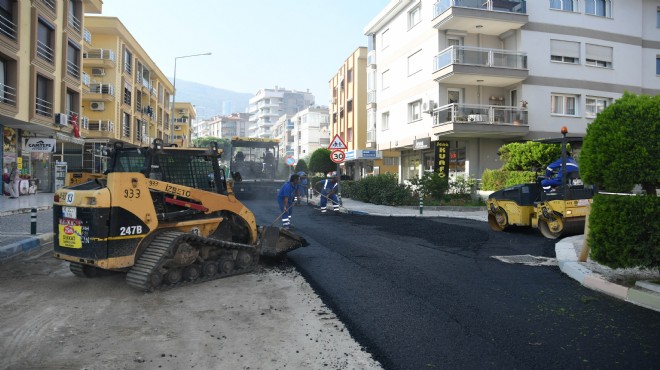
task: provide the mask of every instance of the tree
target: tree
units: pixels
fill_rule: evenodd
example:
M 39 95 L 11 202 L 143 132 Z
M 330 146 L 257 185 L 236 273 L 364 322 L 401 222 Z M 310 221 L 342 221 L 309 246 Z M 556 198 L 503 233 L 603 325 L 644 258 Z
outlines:
M 296 173 L 301 172 L 308 172 L 308 167 L 306 162 L 304 159 L 300 159 L 297 163 L 295 167 L 295 171 Z
M 313 152 L 310 158 L 309 169 L 311 172 L 315 172 L 326 173 L 336 170 L 337 165 L 333 162 L 330 158 L 331 151 L 327 149 L 323 148 L 319 148 Z
M 580 173 L 585 182 L 596 185 L 610 192 L 630 192 L 635 184 L 640 184 L 648 195 L 655 196 L 656 190 L 660 184 L 660 95 L 651 96 L 634 94 L 626 92 L 623 96 L 599 114 L 588 127 L 580 157 Z
M 530 171 L 533 169 L 544 169 L 550 163 L 560 157 L 561 153 L 561 146 L 557 144 L 546 144 L 529 141 L 524 143 L 510 143 L 502 146 L 498 152 L 503 163 L 502 169 L 506 171 Z

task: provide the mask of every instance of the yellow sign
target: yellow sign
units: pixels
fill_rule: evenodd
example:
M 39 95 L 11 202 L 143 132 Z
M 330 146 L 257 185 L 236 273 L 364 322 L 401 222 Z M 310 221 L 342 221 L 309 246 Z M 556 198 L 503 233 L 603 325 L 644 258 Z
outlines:
M 24 169 L 23 168 L 22 157 L 17 157 L 16 161 L 17 165 L 17 168 L 20 170 Z
M 59 245 L 62 247 L 80 249 L 82 248 L 81 232 L 82 226 L 70 225 L 65 225 L 59 224 Z

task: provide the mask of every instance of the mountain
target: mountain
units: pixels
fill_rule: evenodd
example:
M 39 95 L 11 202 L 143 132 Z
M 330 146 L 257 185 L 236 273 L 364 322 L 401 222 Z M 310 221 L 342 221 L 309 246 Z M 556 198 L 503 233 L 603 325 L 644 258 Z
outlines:
M 216 115 L 228 115 L 232 113 L 245 113 L 248 106 L 249 99 L 253 97 L 253 94 L 236 92 L 194 82 L 182 80 L 176 80 L 176 102 L 191 102 L 196 108 L 198 120 L 211 118 Z

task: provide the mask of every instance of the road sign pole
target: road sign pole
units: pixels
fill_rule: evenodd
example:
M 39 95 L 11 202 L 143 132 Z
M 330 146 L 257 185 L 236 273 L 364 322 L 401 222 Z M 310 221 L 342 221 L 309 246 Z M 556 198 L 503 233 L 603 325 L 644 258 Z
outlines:
M 340 207 L 342 205 L 341 190 L 341 182 L 340 165 L 338 162 L 336 167 L 337 181 L 337 188 L 338 192 L 337 193 Z

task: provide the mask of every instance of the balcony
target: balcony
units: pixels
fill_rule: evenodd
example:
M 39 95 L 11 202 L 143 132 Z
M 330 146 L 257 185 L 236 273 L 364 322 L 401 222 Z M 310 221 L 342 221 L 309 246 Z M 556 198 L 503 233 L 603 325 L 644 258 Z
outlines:
M 366 148 L 375 148 L 377 147 L 376 138 L 376 130 L 374 129 L 367 131 L 366 145 Z
M 83 39 L 87 45 L 91 45 L 92 41 L 92 35 L 90 31 L 88 29 L 84 28 L 83 31 Z
M 433 27 L 439 30 L 454 30 L 491 35 L 499 35 L 509 30 L 515 29 L 519 29 L 528 22 L 528 17 L 526 13 L 526 0 L 439 0 L 435 5 L 434 12 L 434 16 L 432 20 Z
M 81 33 L 82 26 L 81 22 L 79 18 L 72 14 L 68 14 L 68 25 L 79 34 Z
M 93 138 L 114 138 L 114 125 L 112 121 L 106 120 L 88 120 L 88 137 Z
M 0 35 L 2 35 L 10 39 L 15 42 L 15 41 L 17 41 L 16 35 L 17 37 L 17 25 L 10 20 L 1 15 L 0 16 Z
M 527 109 L 518 107 L 468 104 L 450 104 L 437 108 L 432 112 L 433 120 L 433 133 L 437 135 L 452 135 L 466 137 L 514 138 L 527 134 L 529 130 Z
M 486 86 L 502 87 L 522 82 L 528 75 L 526 53 L 504 50 L 467 47 L 451 46 L 434 57 L 434 64 L 433 79 L 437 82 L 450 84 L 473 85 L 479 84 Z
M 115 67 L 116 59 L 115 53 L 113 50 L 105 49 L 94 49 L 87 52 L 83 53 L 84 63 L 85 67 L 98 67 L 113 68 Z
M 2 84 L 0 82 L 0 104 L 6 104 L 11 106 L 16 107 L 16 103 L 17 93 L 16 88 L 8 85 Z
M 115 97 L 114 86 L 111 84 L 102 84 L 94 83 L 89 85 L 89 93 L 85 95 L 85 99 L 91 100 L 110 101 L 114 101 Z

